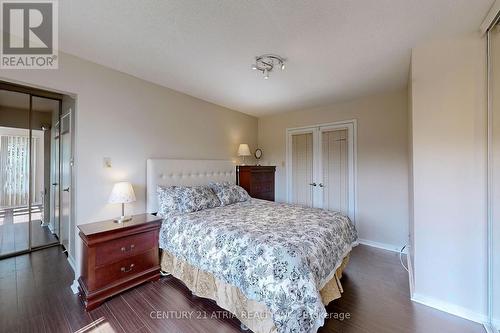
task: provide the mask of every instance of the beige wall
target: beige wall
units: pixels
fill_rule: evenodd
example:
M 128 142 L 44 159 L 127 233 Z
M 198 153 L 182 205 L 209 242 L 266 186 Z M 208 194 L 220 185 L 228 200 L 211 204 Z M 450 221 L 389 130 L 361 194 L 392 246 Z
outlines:
M 448 40 L 435 41 L 415 48 L 412 55 L 412 119 L 414 210 L 412 234 L 414 239 L 414 299 L 477 321 L 484 321 L 486 311 L 486 101 L 486 41 L 477 34 Z
M 277 165 L 276 184 L 276 197 L 278 201 L 286 201 L 286 173 L 285 169 L 286 153 L 286 129 L 291 128 L 345 120 L 356 119 L 358 124 L 357 149 L 358 153 L 357 188 L 357 229 L 362 239 L 395 249 L 407 243 L 408 227 L 408 148 L 407 89 L 399 91 L 365 98 L 350 102 L 312 109 L 266 116 L 259 118 L 259 129 L 258 142 L 263 151 L 263 163 Z
M 151 157 L 164 158 L 227 159 L 235 157 L 239 142 L 247 142 L 253 150 L 257 141 L 257 118 L 209 103 L 66 54 L 60 54 L 59 70 L 18 70 L 2 71 L 0 75 L 3 79 L 74 94 L 76 98 L 76 145 L 75 168 L 77 182 L 76 187 L 76 224 L 86 223 L 116 216 L 120 213 L 120 205 L 109 205 L 107 201 L 114 182 L 127 179 L 133 183 L 138 202 L 126 206 L 128 214 L 145 212 L 146 159 Z M 111 157 L 113 167 L 109 169 L 103 168 L 103 157 Z

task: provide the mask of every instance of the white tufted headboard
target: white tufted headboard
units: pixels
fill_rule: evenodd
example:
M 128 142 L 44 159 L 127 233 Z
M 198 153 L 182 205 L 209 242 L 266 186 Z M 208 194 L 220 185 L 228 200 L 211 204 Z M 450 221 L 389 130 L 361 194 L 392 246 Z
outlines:
M 157 188 L 158 185 L 178 185 L 182 186 L 205 185 L 212 181 L 228 181 L 234 183 L 236 182 L 236 164 L 228 160 L 186 160 L 164 159 L 147 159 L 147 213 L 156 213 L 158 209 Z

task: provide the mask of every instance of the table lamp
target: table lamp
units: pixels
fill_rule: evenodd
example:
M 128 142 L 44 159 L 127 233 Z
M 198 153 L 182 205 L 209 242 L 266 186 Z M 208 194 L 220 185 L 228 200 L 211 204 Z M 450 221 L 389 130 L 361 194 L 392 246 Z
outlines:
M 240 144 L 238 150 L 238 156 L 242 156 L 243 158 L 243 167 L 245 164 L 245 156 L 249 156 L 251 155 L 250 150 L 248 144 Z
M 121 216 L 113 220 L 118 223 L 122 223 L 130 220 L 133 218 L 130 216 L 125 216 L 124 207 L 125 203 L 130 203 L 136 201 L 135 194 L 132 185 L 128 182 L 117 182 L 114 186 L 108 201 L 110 203 L 119 203 L 122 205 L 122 209 Z

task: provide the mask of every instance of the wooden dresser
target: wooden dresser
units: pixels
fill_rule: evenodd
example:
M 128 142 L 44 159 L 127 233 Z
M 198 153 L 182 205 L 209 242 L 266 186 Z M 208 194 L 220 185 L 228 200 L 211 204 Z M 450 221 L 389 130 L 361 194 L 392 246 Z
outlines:
M 159 253 L 159 231 L 162 219 L 149 214 L 133 215 L 132 220 L 119 224 L 111 220 L 87 224 L 79 225 L 79 234 L 83 242 L 82 265 L 82 276 L 78 279 L 80 296 L 87 310 L 92 310 L 108 298 L 147 281 L 154 280 L 160 278 Z
M 244 188 L 248 192 L 251 197 L 265 200 L 274 201 L 275 197 L 275 166 L 236 166 L 237 184 Z

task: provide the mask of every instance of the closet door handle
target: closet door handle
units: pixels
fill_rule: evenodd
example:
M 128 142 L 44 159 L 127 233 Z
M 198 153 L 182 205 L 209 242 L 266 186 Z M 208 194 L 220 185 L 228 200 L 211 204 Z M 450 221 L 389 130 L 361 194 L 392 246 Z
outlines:
M 308 184 L 311 186 L 317 186 L 317 184 L 313 182 L 313 183 Z
M 70 191 L 70 188 L 68 187 L 64 189 L 63 190 L 63 191 L 68 192 Z
M 321 182 L 319 185 L 319 187 L 323 187 L 321 188 L 325 187 Z

